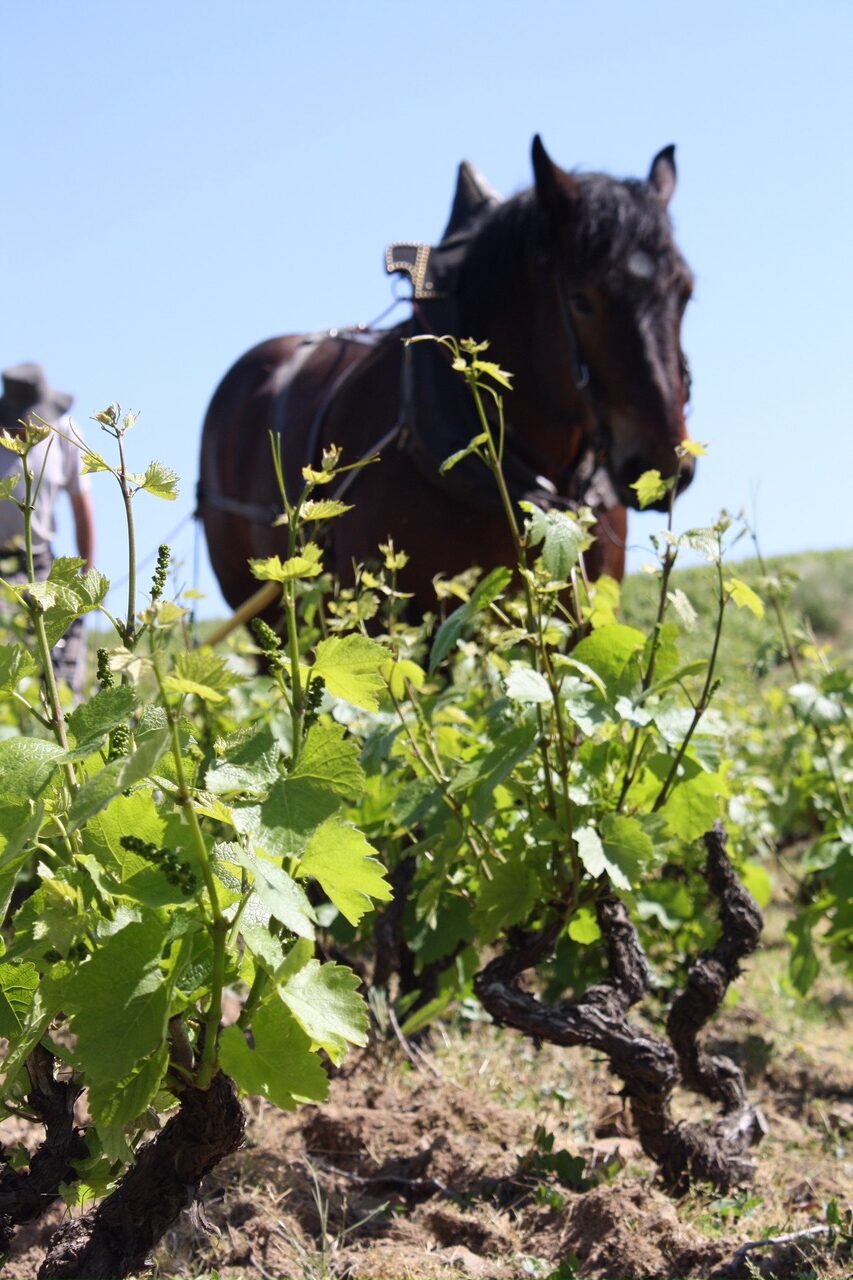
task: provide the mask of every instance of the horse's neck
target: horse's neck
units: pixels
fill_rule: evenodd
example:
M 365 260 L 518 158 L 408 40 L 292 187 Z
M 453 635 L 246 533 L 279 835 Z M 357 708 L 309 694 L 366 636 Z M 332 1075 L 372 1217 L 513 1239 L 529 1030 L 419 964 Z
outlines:
M 565 491 L 569 476 L 579 460 L 585 446 L 586 438 L 583 423 L 578 416 L 550 406 L 539 397 L 527 397 L 514 391 L 505 404 L 505 413 L 511 438 L 519 452 L 526 455 L 529 462 L 561 492 Z
M 542 474 L 559 487 L 580 454 L 586 433 L 591 433 L 594 426 L 590 402 L 574 383 L 572 351 L 565 338 L 556 279 L 535 257 L 537 238 L 529 196 L 516 197 L 515 208 L 500 207 L 477 239 L 460 274 L 460 289 L 456 302 L 458 335 L 491 342 L 487 356 L 513 375 L 513 390 L 504 397 L 504 411 L 518 441 L 527 443 L 532 455 L 542 458 Z
M 488 334 L 491 345 L 487 355 L 512 375 L 513 390 L 504 394 L 504 412 L 515 439 L 526 444 L 532 459 L 538 457 L 541 461 L 540 473 L 560 488 L 567 472 L 574 466 L 583 448 L 586 434 L 591 428 L 590 405 L 585 394 L 575 386 L 571 374 L 569 353 L 558 348 L 555 354 L 550 317 L 546 314 L 537 325 L 530 326 L 528 319 L 530 312 L 517 305 L 493 316 Z

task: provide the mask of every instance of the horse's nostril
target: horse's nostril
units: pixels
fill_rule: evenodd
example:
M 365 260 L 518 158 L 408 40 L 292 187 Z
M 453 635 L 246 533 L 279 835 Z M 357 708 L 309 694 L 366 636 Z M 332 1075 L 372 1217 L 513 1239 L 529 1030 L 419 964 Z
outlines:
M 651 468 L 639 457 L 633 457 L 623 463 L 618 472 L 618 480 L 621 485 L 629 489 L 640 477 L 645 472 Z
M 678 483 L 677 492 L 680 493 L 691 484 L 695 472 L 696 462 L 694 456 L 688 455 L 681 459 Z
M 633 487 L 643 474 L 651 470 L 659 470 L 664 477 L 672 476 L 675 469 L 674 465 L 665 466 L 658 464 L 657 468 L 654 461 L 636 454 L 623 462 L 616 474 L 616 486 L 622 501 L 631 506 L 638 506 L 638 500 Z M 680 460 L 678 470 L 678 481 L 676 493 L 681 493 L 692 483 L 695 467 L 695 459 L 689 455 Z M 672 498 L 667 494 L 660 501 L 649 504 L 650 510 L 666 510 Z
M 674 466 L 665 471 L 659 464 L 656 468 L 654 462 L 639 456 L 634 456 L 625 461 L 619 469 L 617 479 L 625 487 L 630 487 L 646 472 L 653 469 L 659 469 L 664 476 L 673 474 Z M 679 492 L 691 482 L 695 468 L 695 460 L 692 456 L 688 455 L 681 459 L 679 466 L 679 477 L 678 488 Z

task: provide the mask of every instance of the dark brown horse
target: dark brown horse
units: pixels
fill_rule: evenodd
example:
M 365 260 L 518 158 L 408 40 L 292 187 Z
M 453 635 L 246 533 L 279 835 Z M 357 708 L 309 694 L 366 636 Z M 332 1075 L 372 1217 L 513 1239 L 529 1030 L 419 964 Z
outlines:
M 677 469 L 676 447 L 686 437 L 684 415 L 689 380 L 680 342 L 681 319 L 692 288 L 692 276 L 674 241 L 667 208 L 675 186 L 673 147 L 659 152 L 645 182 L 563 170 L 551 162 L 538 136 L 533 143 L 534 188 L 503 202 L 469 166 L 462 165 L 450 224 L 438 249 L 399 245 L 389 252 L 389 270 L 404 269 L 414 281 L 412 316 L 396 328 L 374 331 L 348 330 L 270 339 L 249 351 L 229 371 L 215 393 L 203 425 L 199 501 L 212 563 L 225 598 L 235 609 L 257 588 L 246 561 L 283 552 L 282 530 L 271 525 L 281 506 L 271 461 L 269 431 L 282 433 L 289 496 L 297 496 L 304 464 L 317 465 L 324 446 L 334 441 L 350 463 L 379 450 L 382 462 L 360 471 L 346 494 L 356 509 L 330 525 L 330 566 L 346 576 L 352 562 L 368 559 L 389 536 L 412 557 L 401 583 L 422 611 L 435 605 L 431 578 L 476 564 L 485 570 L 512 560 L 504 516 L 483 465 L 471 458 L 441 478 L 438 464 L 478 432 L 469 395 L 435 343 L 405 346 L 402 339 L 424 331 L 490 340 L 489 357 L 513 373 L 514 390 L 505 398 L 508 426 L 505 465 L 512 496 L 553 505 L 590 504 L 599 518 L 598 541 L 589 556 L 589 572 L 623 576 L 627 505 L 637 505 L 631 484 L 649 468 L 671 477 Z M 680 488 L 692 479 L 692 458 L 681 462 Z

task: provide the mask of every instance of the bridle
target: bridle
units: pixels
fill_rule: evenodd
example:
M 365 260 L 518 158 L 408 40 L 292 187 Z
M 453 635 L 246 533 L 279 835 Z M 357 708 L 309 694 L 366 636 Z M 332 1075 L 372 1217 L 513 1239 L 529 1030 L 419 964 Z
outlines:
M 595 415 L 596 425 L 589 441 L 600 463 L 609 469 L 609 445 L 607 428 L 599 413 L 589 367 L 584 357 L 580 341 L 572 316 L 568 285 L 562 272 L 558 270 L 555 275 L 559 309 L 563 332 L 568 350 L 574 386 L 590 404 Z M 692 389 L 692 376 L 688 357 L 679 345 L 679 370 L 683 390 L 685 407 L 690 403 Z
M 589 367 L 583 356 L 578 336 L 572 319 L 567 285 L 562 272 L 556 272 L 556 283 L 561 320 L 567 344 L 574 385 L 579 392 L 585 393 L 589 391 L 591 381 Z

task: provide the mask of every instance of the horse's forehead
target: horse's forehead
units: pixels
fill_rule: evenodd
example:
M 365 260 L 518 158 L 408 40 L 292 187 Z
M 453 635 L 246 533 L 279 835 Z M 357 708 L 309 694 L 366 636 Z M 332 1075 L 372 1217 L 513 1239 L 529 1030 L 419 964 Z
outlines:
M 624 268 L 628 276 L 639 283 L 652 280 L 657 272 L 657 265 L 654 255 L 642 248 L 635 248 L 630 250 L 624 264 Z
M 633 184 L 629 193 L 631 198 L 614 217 L 614 249 L 609 268 L 624 280 L 629 289 L 644 292 L 650 288 L 664 292 L 676 287 L 689 289 L 692 285 L 692 273 L 676 243 L 668 214 L 660 205 L 656 195 Z
M 579 257 L 595 274 L 620 277 L 629 285 L 641 286 L 654 282 L 659 283 L 680 276 L 688 270 L 674 240 L 671 222 L 657 195 L 648 184 L 637 180 L 619 180 L 606 175 L 580 175 L 579 187 L 581 199 L 575 210 L 581 215 L 575 225 L 575 249 Z
M 614 265 L 616 269 L 615 274 L 625 282 L 629 289 L 643 291 L 650 289 L 667 291 L 673 288 L 690 289 L 693 284 L 692 272 L 671 238 L 663 243 L 629 245 L 621 257 Z

